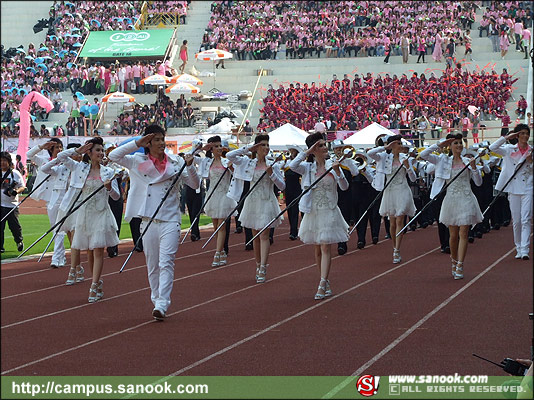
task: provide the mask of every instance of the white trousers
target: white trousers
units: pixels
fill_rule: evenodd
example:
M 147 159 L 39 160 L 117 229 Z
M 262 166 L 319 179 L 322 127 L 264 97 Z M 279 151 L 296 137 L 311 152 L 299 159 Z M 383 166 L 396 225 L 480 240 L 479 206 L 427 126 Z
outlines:
M 532 211 L 533 203 L 533 194 L 527 194 L 521 195 L 513 194 L 508 195 L 512 219 L 514 236 L 514 240 L 517 252 L 522 255 L 525 255 L 529 253 L 530 238 L 533 209 Z
M 66 265 L 65 249 L 64 244 L 65 232 L 60 231 L 56 236 L 54 242 L 54 247 L 52 259 L 51 263 L 58 266 L 62 266 Z M 51 226 L 53 226 L 57 222 L 57 218 L 59 207 L 60 202 L 59 201 L 51 208 L 47 208 L 47 212 Z M 54 234 L 55 230 L 51 233 Z
M 149 284 L 151 289 L 151 300 L 155 308 L 159 309 L 166 313 L 171 302 L 170 298 L 173 286 L 175 258 L 180 238 L 180 223 L 176 221 L 172 222 L 158 221 L 154 221 L 149 227 L 146 233 L 143 237 L 143 248 L 146 259 Z M 143 217 L 140 228 L 141 232 L 144 232 L 149 220 Z

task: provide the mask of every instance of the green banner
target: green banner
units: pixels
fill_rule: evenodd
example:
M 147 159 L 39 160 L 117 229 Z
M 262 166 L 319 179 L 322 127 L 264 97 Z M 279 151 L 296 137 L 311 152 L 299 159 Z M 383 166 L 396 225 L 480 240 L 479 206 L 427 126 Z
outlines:
M 80 55 L 81 57 L 96 58 L 118 58 L 145 57 L 164 56 L 165 53 L 173 34 L 173 29 L 154 29 L 156 30 L 134 31 L 91 31 Z
M 230 376 L 226 377 L 181 376 L 177 377 L 134 377 L 128 376 L 106 377 L 37 377 L 5 376 L 1 377 L 1 399 L 123 399 L 127 398 L 140 399 L 146 398 L 161 399 L 259 399 L 263 398 L 284 399 L 428 399 L 532 399 L 532 377 L 525 378 L 521 377 L 453 376 L 401 376 L 394 377 L 365 375 L 360 377 L 317 376 L 265 377 Z

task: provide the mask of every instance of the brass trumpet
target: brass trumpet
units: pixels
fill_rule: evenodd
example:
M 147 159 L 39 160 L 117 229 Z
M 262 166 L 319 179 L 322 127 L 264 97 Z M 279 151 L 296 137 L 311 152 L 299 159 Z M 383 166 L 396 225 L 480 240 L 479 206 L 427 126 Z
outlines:
M 358 170 L 364 170 L 368 164 L 368 160 L 367 155 L 363 152 L 356 151 L 354 157 L 353 156 L 354 161 L 358 164 Z

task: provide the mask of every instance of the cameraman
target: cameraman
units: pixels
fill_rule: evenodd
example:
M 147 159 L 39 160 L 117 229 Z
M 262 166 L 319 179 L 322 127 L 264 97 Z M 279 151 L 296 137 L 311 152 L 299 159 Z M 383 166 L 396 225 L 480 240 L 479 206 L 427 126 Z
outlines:
M 21 174 L 13 166 L 11 155 L 7 152 L 0 152 L 2 180 L 1 183 L 1 213 L 2 217 L 8 214 L 12 209 L 18 205 L 18 194 L 22 193 L 25 189 L 25 184 Z M 6 219 L 17 246 L 18 252 L 22 251 L 24 247 L 22 233 L 22 229 L 18 219 L 19 210 L 15 209 L 1 224 L 2 235 L 1 242 L 1 253 L 5 253 L 4 244 L 4 233 Z

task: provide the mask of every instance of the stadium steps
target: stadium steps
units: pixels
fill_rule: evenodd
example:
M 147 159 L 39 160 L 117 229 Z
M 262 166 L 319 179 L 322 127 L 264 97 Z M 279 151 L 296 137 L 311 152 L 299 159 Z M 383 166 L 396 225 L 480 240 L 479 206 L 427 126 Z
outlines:
M 33 26 L 41 19 L 48 19 L 50 7 L 53 5 L 53 1 L 1 1 L 1 8 L 2 19 L 1 28 L 1 42 L 4 46 L 6 50 L 10 47 L 16 47 L 23 45 L 26 50 L 29 43 L 34 43 L 37 49 L 40 43 L 44 43 L 46 38 L 47 28 L 36 34 L 33 31 Z

